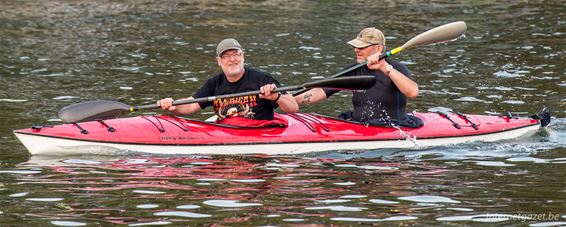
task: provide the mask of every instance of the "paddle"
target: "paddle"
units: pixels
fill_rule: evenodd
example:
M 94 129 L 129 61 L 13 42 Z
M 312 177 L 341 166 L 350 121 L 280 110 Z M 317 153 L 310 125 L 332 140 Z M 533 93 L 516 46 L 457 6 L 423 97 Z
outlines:
M 155 109 L 160 107 L 155 104 L 136 106 L 132 106 L 116 101 L 100 100 L 90 101 L 69 105 L 63 108 L 59 111 L 58 116 L 63 122 L 70 123 L 94 120 L 102 120 L 116 117 L 124 113 L 131 112 L 143 109 Z M 356 76 L 354 77 L 348 77 L 334 78 L 316 81 L 308 82 L 301 85 L 290 86 L 277 88 L 275 92 L 281 92 L 304 89 L 315 88 L 328 88 L 344 90 L 361 90 L 369 88 L 375 84 L 376 80 L 374 76 Z M 177 100 L 173 102 L 173 105 L 180 105 L 184 104 L 208 102 L 218 99 L 237 97 L 252 95 L 258 95 L 260 90 L 215 96 L 192 99 Z
M 414 48 L 420 46 L 435 44 L 446 42 L 454 40 L 464 34 L 467 28 L 466 23 L 462 21 L 458 21 L 443 25 L 429 30 L 414 37 L 401 46 L 381 54 L 379 59 L 383 59 L 389 57 L 405 50 Z M 330 76 L 330 78 L 335 78 L 343 76 L 364 66 L 367 64 L 367 60 L 361 63 L 351 67 L 347 69 Z M 304 93 L 310 89 L 304 89 L 293 94 L 295 96 Z

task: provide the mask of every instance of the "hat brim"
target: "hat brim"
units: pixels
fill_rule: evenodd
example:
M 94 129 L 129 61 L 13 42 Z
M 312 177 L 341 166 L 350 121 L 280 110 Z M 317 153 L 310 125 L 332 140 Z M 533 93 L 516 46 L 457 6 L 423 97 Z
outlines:
M 217 56 L 219 56 L 226 51 L 231 50 L 238 50 L 242 51 L 242 49 L 237 47 L 228 47 L 230 48 L 226 48 L 217 53 Z
M 364 48 L 374 44 L 370 43 L 356 39 L 354 39 L 352 40 L 348 42 L 346 42 L 354 47 L 359 48 Z

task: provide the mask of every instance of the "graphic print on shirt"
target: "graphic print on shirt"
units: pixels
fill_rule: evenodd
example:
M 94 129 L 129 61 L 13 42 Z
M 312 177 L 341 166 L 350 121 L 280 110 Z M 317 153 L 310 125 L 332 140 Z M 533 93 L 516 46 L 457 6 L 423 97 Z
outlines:
M 220 119 L 223 119 L 229 117 L 234 117 L 238 116 L 253 119 L 255 113 L 250 109 L 258 105 L 257 104 L 258 95 L 250 95 L 249 96 L 235 97 L 222 99 L 218 99 L 214 100 L 213 105 L 214 103 L 214 109 Z

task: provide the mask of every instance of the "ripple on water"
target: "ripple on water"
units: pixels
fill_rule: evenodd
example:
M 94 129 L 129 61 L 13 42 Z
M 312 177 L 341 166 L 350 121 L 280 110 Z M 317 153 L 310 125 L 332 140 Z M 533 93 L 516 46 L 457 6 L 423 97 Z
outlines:
M 502 91 L 510 91 L 514 90 L 513 88 L 501 86 L 499 86 L 494 88 L 497 90 Z
M 534 88 L 522 87 L 517 86 L 513 88 L 516 88 L 514 89 L 523 90 L 531 91 L 535 91 L 538 89 Z
M 270 163 L 265 166 L 272 167 L 277 167 L 292 168 L 298 168 L 299 166 L 300 165 L 292 164 L 280 164 L 274 163 Z
M 245 183 L 254 183 L 265 182 L 265 180 L 261 179 L 233 179 L 235 180 L 230 180 L 234 182 Z
M 189 77 L 184 79 L 187 81 L 197 82 L 200 80 L 197 78 L 193 77 Z
M 361 169 L 372 170 L 398 170 L 398 168 L 396 167 L 382 166 L 366 165 L 364 166 L 359 166 L 357 167 Z
M 566 222 L 543 222 L 539 223 L 534 223 L 529 225 L 529 226 L 534 227 L 541 227 L 558 226 L 565 226 L 566 224 Z
M 37 174 L 41 173 L 41 171 L 29 170 L 0 170 L 0 173 L 4 173 L 19 174 Z
M 330 200 L 324 200 L 316 201 L 316 202 L 329 204 L 336 203 L 343 203 L 351 201 L 352 200 L 340 199 L 334 199 Z
M 137 205 L 136 207 L 142 209 L 151 209 L 159 207 L 159 205 L 155 204 L 139 204 L 141 205 Z
M 394 216 L 390 217 L 387 218 L 381 220 L 385 221 L 401 221 L 414 220 L 418 219 L 418 217 L 412 216 Z
M 214 163 L 211 162 L 192 162 L 188 164 L 195 165 L 210 165 Z
M 121 67 L 115 67 L 110 69 L 125 71 L 135 73 L 139 72 L 141 69 L 141 67 L 135 66 L 127 67 L 129 66 L 125 66 Z
M 208 200 L 203 202 L 203 204 L 209 205 L 212 206 L 230 208 L 248 207 L 251 206 L 262 206 L 262 204 L 258 203 L 242 203 L 238 201 L 240 200 Z
M 23 99 L 0 99 L 0 102 L 6 102 L 17 103 L 22 102 L 26 102 L 29 100 Z
M 364 195 L 345 195 L 338 198 L 343 199 L 358 199 L 365 198 L 368 196 Z
M 178 209 L 197 209 L 201 207 L 197 205 L 181 205 L 176 207 Z
M 461 208 L 451 207 L 449 208 L 445 208 L 448 210 L 449 210 L 461 211 L 470 212 L 475 210 L 468 208 Z
M 362 207 L 358 207 L 340 206 L 322 206 L 320 207 L 307 207 L 304 209 L 311 210 L 323 210 L 342 211 L 349 211 L 354 212 L 366 210 L 369 208 Z
M 400 202 L 386 200 L 378 199 L 370 199 L 369 202 L 377 204 L 397 204 Z
M 357 222 L 377 222 L 382 221 L 382 219 L 364 218 L 359 218 L 341 217 L 334 217 L 329 220 L 338 221 Z
M 473 97 L 460 97 L 462 98 L 454 99 L 455 101 L 468 102 L 481 102 L 486 103 L 486 101 L 484 100 Z
M 65 199 L 63 198 L 28 198 L 25 200 L 29 201 L 42 202 L 52 202 L 61 201 Z
M 512 71 L 510 72 L 503 70 L 495 73 L 493 74 L 497 77 L 506 78 L 511 78 L 522 77 L 525 75 Z
M 289 222 L 301 222 L 305 221 L 305 219 L 295 218 L 289 218 L 285 219 L 282 219 L 282 221 Z
M 222 181 L 226 181 L 226 179 L 214 178 L 199 178 L 201 179 L 197 179 L 197 181 L 206 181 L 211 182 Z
M 43 77 L 56 77 L 63 76 L 66 74 L 62 73 L 49 73 L 51 74 L 41 75 Z
M 168 225 L 172 224 L 172 222 L 166 221 L 158 221 L 156 222 L 151 222 L 137 223 L 127 225 L 129 226 L 147 226 L 154 225 L 152 226 L 159 225 Z
M 501 214 L 481 214 L 479 215 L 474 215 L 452 216 L 442 217 L 435 219 L 438 221 L 444 221 L 448 222 L 457 221 L 468 221 L 479 222 L 490 223 L 507 221 L 511 219 L 512 218 L 516 220 L 529 220 L 524 217 L 515 215 Z
M 9 197 L 23 197 L 28 195 L 30 193 L 28 192 L 20 192 L 22 193 L 18 193 L 10 194 Z
M 58 226 L 86 226 L 87 224 L 82 222 L 66 221 L 51 221 L 51 224 Z
M 101 162 L 97 161 L 88 160 L 76 159 L 67 159 L 62 161 L 60 161 L 64 163 L 75 164 L 79 164 L 94 165 L 101 164 Z
M 546 163 L 550 160 L 536 158 L 532 157 L 513 157 L 515 158 L 510 158 L 506 159 L 506 161 L 515 162 L 525 162 L 542 163 Z
M 348 168 L 357 168 L 357 165 L 351 164 L 336 164 L 335 167 Z
M 502 167 L 508 167 L 515 166 L 515 164 L 510 164 L 499 161 L 476 161 L 475 163 L 476 165 L 485 166 Z
M 317 47 L 305 46 L 300 46 L 299 49 L 310 51 L 318 51 L 321 49 Z
M 144 159 L 129 159 L 125 161 L 125 164 L 143 164 L 148 162 L 150 160 Z
M 414 220 L 418 219 L 418 217 L 412 216 L 393 216 L 384 219 L 364 218 L 357 218 L 343 217 L 339 217 L 331 218 L 331 220 L 335 221 L 339 221 L 358 222 L 374 222 L 393 221 L 401 221 Z
M 166 212 L 160 212 L 154 213 L 154 215 L 159 216 L 174 216 L 181 217 L 198 218 L 205 218 L 210 217 L 213 215 L 197 213 L 180 211 L 168 211 Z
M 296 177 L 290 176 L 283 176 L 281 177 L 273 177 L 273 179 L 278 179 L 282 180 L 289 179 L 293 179 Z
M 51 99 L 56 100 L 67 100 L 79 98 L 80 97 L 74 96 L 57 96 Z
M 502 95 L 488 95 L 485 97 L 489 98 L 494 99 L 501 99 L 502 97 Z
M 425 203 L 461 203 L 460 201 L 454 200 L 447 197 L 439 196 L 423 195 L 419 195 L 417 196 L 413 196 L 399 197 L 400 200 L 410 201 L 414 202 Z
M 162 194 L 166 193 L 161 191 L 145 190 L 134 190 L 133 193 L 142 194 L 154 194 L 152 195 L 158 194 Z
M 503 101 L 500 103 L 515 105 L 520 105 L 525 103 L 524 101 L 516 100 L 507 100 Z
M 349 182 L 341 182 L 333 183 L 333 184 L 341 186 L 348 186 L 355 185 L 356 183 L 348 181 Z

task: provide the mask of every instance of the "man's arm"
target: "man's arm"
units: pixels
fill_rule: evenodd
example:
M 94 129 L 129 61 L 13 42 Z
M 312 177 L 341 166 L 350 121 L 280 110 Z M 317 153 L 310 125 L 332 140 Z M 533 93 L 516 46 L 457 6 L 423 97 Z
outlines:
M 411 79 L 395 69 L 383 59 L 379 60 L 379 54 L 375 54 L 368 57 L 367 62 L 369 70 L 370 69 L 376 70 L 380 70 L 392 80 L 397 87 L 403 94 L 409 98 L 417 98 L 419 91 L 418 84 Z
M 293 97 L 291 96 L 293 95 L 286 94 L 282 94 L 277 92 L 273 92 L 278 87 L 274 84 L 269 84 L 262 86 L 260 89 L 260 93 L 259 98 L 275 101 L 281 109 L 282 110 L 287 113 L 293 113 L 297 112 L 299 108 L 297 103 Z
M 186 115 L 194 113 L 202 109 L 198 103 L 194 103 L 179 105 L 173 106 L 172 104 L 174 100 L 171 98 L 166 98 L 157 101 L 157 105 L 159 106 L 163 109 L 172 112 L 176 115 Z M 193 97 L 188 98 L 181 99 L 179 100 L 194 99 Z
M 294 97 L 294 98 L 299 105 L 307 105 L 320 102 L 327 99 L 327 95 L 326 94 L 322 88 L 314 88 L 305 92 Z
M 281 94 L 281 96 L 279 98 L 276 102 L 281 109 L 282 110 L 286 113 L 293 113 L 298 112 L 299 108 L 299 107 L 292 95 L 288 94 Z
M 393 68 L 389 73 L 389 77 L 403 94 L 409 98 L 416 98 L 418 95 L 419 91 L 418 84 L 400 72 Z M 386 73 L 387 76 L 387 72 L 383 72 Z

